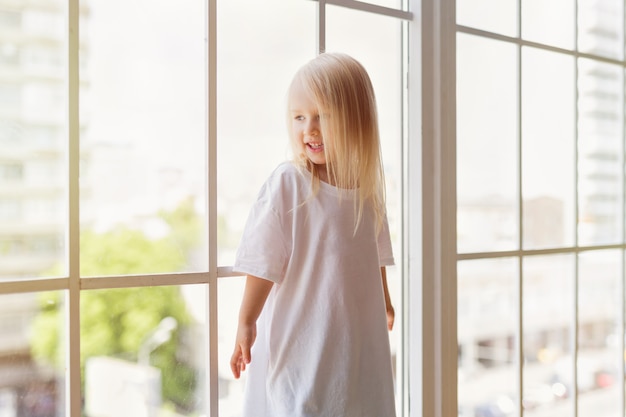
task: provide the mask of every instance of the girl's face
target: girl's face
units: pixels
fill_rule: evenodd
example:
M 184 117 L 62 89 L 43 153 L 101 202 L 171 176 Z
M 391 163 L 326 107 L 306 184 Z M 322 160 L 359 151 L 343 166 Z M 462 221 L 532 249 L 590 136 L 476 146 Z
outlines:
M 299 83 L 295 83 L 290 93 L 290 106 L 289 110 L 291 127 L 293 139 L 296 143 L 296 147 L 304 151 L 310 161 L 318 166 L 318 168 L 325 168 L 326 160 L 324 149 L 324 141 L 322 136 L 319 111 L 316 104 L 302 87 Z

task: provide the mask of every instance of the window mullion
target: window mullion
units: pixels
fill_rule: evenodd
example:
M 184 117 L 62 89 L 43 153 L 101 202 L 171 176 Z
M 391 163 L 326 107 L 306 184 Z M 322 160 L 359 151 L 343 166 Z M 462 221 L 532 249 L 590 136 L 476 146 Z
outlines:
M 326 48 L 326 0 L 318 0 L 317 17 L 317 54 L 325 53 Z
M 380 15 L 383 15 L 406 20 L 413 20 L 413 14 L 406 11 L 365 2 L 353 0 L 315 0 L 321 4 L 324 3 L 355 10 L 359 10 Z
M 420 225 L 411 225 L 410 250 L 412 254 L 409 265 L 410 280 L 418 287 L 411 291 L 416 311 L 412 312 L 411 337 L 412 385 L 411 416 L 448 417 L 457 416 L 457 350 L 456 226 L 456 53 L 455 0 L 418 0 L 411 2 L 413 11 L 420 10 L 421 21 L 414 25 L 410 41 L 418 44 L 411 47 L 411 65 L 419 65 L 420 70 L 412 70 L 410 117 L 422 118 L 419 124 L 410 122 L 410 145 L 422 148 L 410 152 L 410 157 L 418 152 L 418 172 L 409 173 L 409 180 L 418 179 L 410 187 L 409 194 L 421 193 L 421 197 L 414 196 L 410 199 L 419 203 L 411 209 L 412 214 L 422 213 L 416 220 Z
M 626 69 L 621 71 L 620 108 L 622 109 L 621 118 L 621 130 L 620 134 L 622 146 L 620 156 L 620 165 L 622 168 L 621 179 L 621 188 L 622 192 L 621 201 L 621 212 L 622 214 L 620 222 L 621 230 L 621 243 L 626 242 L 626 226 L 624 221 L 626 214 L 626 173 L 624 169 L 626 161 L 626 100 L 625 96 L 626 92 Z M 618 341 L 619 352 L 626 352 L 626 284 L 625 280 L 626 274 L 626 252 L 622 250 L 621 255 L 620 288 L 620 307 L 619 322 Z M 620 409 L 622 417 L 626 416 L 626 385 L 624 374 L 619 378 L 620 400 Z M 626 5 L 622 4 L 622 24 L 621 31 L 622 53 L 622 60 L 626 60 Z M 626 369 L 626 356 L 620 353 L 619 365 L 621 370 Z
M 69 186 L 68 235 L 68 245 L 69 290 L 66 299 L 67 349 L 66 347 L 68 373 L 66 387 L 66 406 L 68 415 L 72 417 L 78 417 L 82 416 L 80 357 L 80 255 L 79 247 L 80 243 L 79 188 L 80 133 L 79 122 L 79 0 L 68 0 L 67 60 L 68 116 L 68 146 L 69 150 L 68 171 Z
M 408 266 L 406 260 L 409 254 L 408 250 L 409 244 L 408 216 L 411 211 L 408 204 L 408 186 L 409 182 L 408 171 L 409 165 L 408 152 L 409 148 L 408 141 L 409 108 L 408 103 L 409 95 L 408 80 L 410 68 L 408 64 L 409 48 L 408 38 L 410 33 L 410 22 L 403 22 L 401 31 L 402 47 L 402 62 L 401 69 L 402 91 L 402 129 L 401 162 L 402 169 L 401 179 L 402 183 L 401 190 L 402 233 L 401 246 L 401 252 L 403 261 L 400 265 L 402 269 L 401 277 L 401 302 L 402 308 L 401 315 L 402 333 L 401 340 L 402 352 L 399 369 L 401 373 L 401 387 L 398 391 L 400 395 L 400 415 L 406 417 L 410 416 L 410 374 L 409 370 L 410 362 L 410 317 L 409 313 L 410 299 L 410 287 Z
M 208 330 L 208 356 L 207 391 L 208 405 L 207 414 L 211 417 L 219 416 L 218 367 L 218 301 L 217 293 L 218 289 L 217 244 L 217 31 L 216 0 L 209 0 L 207 10 L 207 66 L 207 94 L 208 120 L 207 131 L 208 139 L 206 168 L 208 188 L 207 198 L 208 228 L 208 249 L 209 271 L 207 320 Z
M 621 71 L 620 78 L 620 105 L 621 111 L 620 135 L 622 148 L 619 157 L 622 170 L 620 178 L 622 194 L 620 203 L 621 207 L 620 230 L 621 228 L 621 243 L 626 242 L 626 226 L 624 221 L 626 214 L 626 172 L 624 169 L 626 161 L 626 100 L 625 96 L 626 92 L 626 68 Z M 620 354 L 619 363 L 619 369 L 623 370 L 626 369 L 626 356 L 620 352 L 626 352 L 626 284 L 625 280 L 626 274 L 626 251 L 622 250 L 620 255 L 621 263 L 619 286 L 620 296 L 619 311 L 619 331 L 617 332 L 619 339 L 618 345 Z M 621 378 L 619 378 L 620 406 L 621 417 L 626 416 L 626 384 L 623 372 Z M 622 22 L 621 31 L 622 53 L 622 61 L 626 60 L 626 5 L 622 4 Z

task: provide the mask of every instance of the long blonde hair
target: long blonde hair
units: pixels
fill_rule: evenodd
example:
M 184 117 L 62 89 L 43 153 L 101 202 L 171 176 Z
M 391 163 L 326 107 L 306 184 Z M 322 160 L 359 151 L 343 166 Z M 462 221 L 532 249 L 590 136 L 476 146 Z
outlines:
M 343 53 L 323 53 L 307 63 L 296 73 L 289 89 L 291 91 L 297 83 L 304 88 L 317 105 L 320 117 L 321 131 L 325 145 L 326 168 L 329 180 L 337 187 L 343 189 L 355 189 L 358 197 L 355 201 L 356 222 L 355 233 L 362 218 L 365 203 L 371 200 L 379 227 L 385 214 L 384 173 L 382 163 L 375 94 L 367 71 L 357 60 Z M 313 196 L 319 189 L 320 178 L 316 166 L 306 156 L 290 129 L 291 142 L 294 152 L 294 160 L 297 165 L 310 171 L 313 179 L 312 186 Z

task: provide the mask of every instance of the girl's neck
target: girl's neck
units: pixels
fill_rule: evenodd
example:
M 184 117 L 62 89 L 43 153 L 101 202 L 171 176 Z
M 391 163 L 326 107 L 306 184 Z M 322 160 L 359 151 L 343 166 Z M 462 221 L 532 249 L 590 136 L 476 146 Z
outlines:
M 326 165 L 316 165 L 316 170 L 319 177 L 320 181 L 327 183 L 331 185 L 334 185 L 332 181 L 330 180 L 326 167 Z

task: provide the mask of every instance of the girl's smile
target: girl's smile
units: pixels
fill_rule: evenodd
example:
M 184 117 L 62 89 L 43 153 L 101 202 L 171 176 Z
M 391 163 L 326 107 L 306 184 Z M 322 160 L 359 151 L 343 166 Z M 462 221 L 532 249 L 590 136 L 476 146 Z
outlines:
M 310 152 L 315 153 L 323 152 L 324 151 L 324 147 L 323 143 L 318 143 L 310 142 L 306 144 L 310 151 Z

